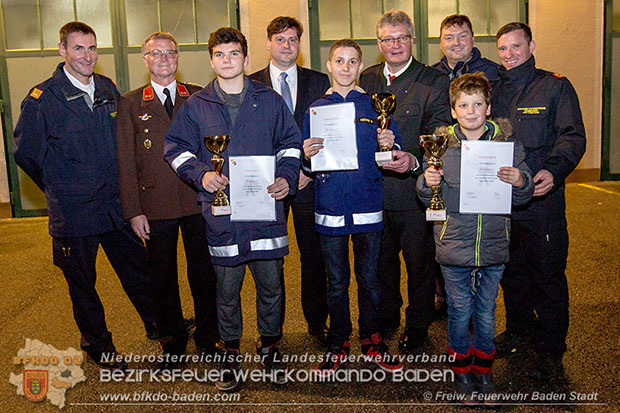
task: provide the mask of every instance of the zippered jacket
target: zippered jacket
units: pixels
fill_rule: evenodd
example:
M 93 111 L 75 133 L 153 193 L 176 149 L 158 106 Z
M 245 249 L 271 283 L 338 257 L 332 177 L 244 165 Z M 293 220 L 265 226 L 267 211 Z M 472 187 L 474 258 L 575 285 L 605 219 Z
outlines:
M 215 170 L 210 160 L 213 155 L 206 147 L 203 137 L 221 135 L 231 135 L 230 142 L 222 154 L 225 159 L 222 174 L 229 176 L 229 157 L 234 156 L 272 155 L 276 157 L 275 177 L 282 177 L 287 180 L 290 194 L 295 194 L 300 165 L 301 146 L 300 131 L 284 101 L 276 92 L 260 83 L 246 78 L 250 82 L 233 127 L 228 110 L 217 94 L 213 81 L 202 90 L 191 96 L 178 111 L 167 134 L 164 149 L 164 158 L 181 178 L 198 189 L 198 200 L 202 205 L 202 213 L 207 223 L 207 238 L 213 265 L 234 266 L 251 260 L 280 258 L 288 254 L 288 240 L 283 201 L 276 201 L 276 222 L 254 221 L 231 221 L 229 216 L 213 216 L 211 210 L 215 194 L 208 193 L 201 184 L 204 173 Z M 229 184 L 224 191 L 230 199 Z
M 381 169 L 377 166 L 374 156 L 378 149 L 376 120 L 378 115 L 373 109 L 370 96 L 360 90 L 351 90 L 345 98 L 336 92 L 326 95 L 312 104 L 305 115 L 302 134 L 304 140 L 310 138 L 310 111 L 314 107 L 353 102 L 355 106 L 355 126 L 359 169 L 347 171 L 336 171 L 318 174 L 315 178 L 315 220 L 317 231 L 322 234 L 335 236 L 340 235 L 381 231 L 383 227 L 383 195 L 382 191 L 383 179 Z M 389 127 L 395 135 L 395 146 L 400 147 L 401 138 L 393 118 Z
M 21 113 L 14 132 L 15 139 L 14 156 L 16 162 L 45 194 L 49 219 L 49 232 L 51 236 L 60 238 L 79 237 L 101 234 L 122 228 L 124 222 L 121 209 L 116 153 L 116 124 L 118 92 L 113 82 L 103 75 L 93 73 L 95 87 L 94 102 L 90 101 L 87 93 L 75 87 L 64 72 L 64 61 L 57 66 L 52 77 L 31 89 L 21 106 Z
M 553 187 L 545 195 L 532 198 L 528 203 L 513 210 L 513 220 L 534 222 L 542 234 L 566 227 L 565 206 L 565 181 L 579 163 L 586 150 L 586 136 L 578 97 L 574 88 L 566 77 L 537 68 L 533 55 L 526 62 L 515 68 L 508 70 L 502 67 L 499 70 L 500 77 L 492 84 L 493 90 L 491 116 L 508 118 L 514 128 L 514 136 L 525 148 L 527 163 L 534 177 L 542 168 L 553 174 Z
M 510 215 L 492 214 L 459 214 L 461 147 L 461 141 L 466 139 L 457 124 L 452 126 L 437 128 L 436 133 L 450 133 L 448 148 L 442 157 L 444 174 L 441 184 L 441 198 L 443 199 L 447 214 L 446 221 L 434 223 L 434 232 L 437 262 L 442 265 L 466 267 L 481 267 L 506 263 L 509 259 Z M 514 142 L 513 165 L 520 170 L 525 181 L 521 188 L 512 188 L 512 202 L 513 206 L 526 204 L 533 194 L 534 186 L 529 168 L 525 162 L 525 151 L 520 143 L 510 138 L 512 131 L 510 123 L 505 118 L 486 122 L 487 130 L 479 140 L 503 141 Z M 417 180 L 417 193 L 425 205 L 429 206 L 433 191 L 426 183 L 425 178 L 422 174 Z M 429 167 L 425 156 L 424 170 Z

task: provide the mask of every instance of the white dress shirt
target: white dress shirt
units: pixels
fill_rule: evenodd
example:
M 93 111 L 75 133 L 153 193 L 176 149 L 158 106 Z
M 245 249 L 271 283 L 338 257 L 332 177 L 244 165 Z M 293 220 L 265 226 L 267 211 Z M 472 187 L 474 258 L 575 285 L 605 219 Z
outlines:
M 166 99 L 166 95 L 164 93 L 164 89 L 168 89 L 170 92 L 173 107 L 174 106 L 176 94 L 177 84 L 176 78 L 168 85 L 164 87 L 151 80 L 151 84 L 155 93 L 163 105 Z
M 290 68 L 285 71 L 287 74 L 287 78 L 286 80 L 289 86 L 291 93 L 292 102 L 294 111 L 296 106 L 297 94 L 297 65 L 295 64 Z M 283 71 L 279 69 L 270 61 L 269 70 L 272 86 L 272 87 L 278 94 L 282 95 L 281 91 L 280 80 L 280 76 Z

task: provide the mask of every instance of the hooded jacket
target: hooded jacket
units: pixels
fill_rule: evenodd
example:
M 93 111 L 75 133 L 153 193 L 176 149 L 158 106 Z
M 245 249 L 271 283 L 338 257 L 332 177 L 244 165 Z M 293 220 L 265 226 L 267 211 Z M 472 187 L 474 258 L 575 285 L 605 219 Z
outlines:
M 465 62 L 458 62 L 454 69 L 451 69 L 448 64 L 447 59 L 445 56 L 438 62 L 431 67 L 433 67 L 447 74 L 451 80 L 460 76 L 463 74 L 470 73 L 482 72 L 489 81 L 497 79 L 499 75 L 498 69 L 500 65 L 488 59 L 482 57 L 478 48 L 473 47 L 471 56 L 469 60 Z
M 447 213 L 446 221 L 434 223 L 434 232 L 437 262 L 442 265 L 465 267 L 480 267 L 507 263 L 509 256 L 510 224 L 510 215 L 480 214 L 459 214 L 461 147 L 461 141 L 465 138 L 457 124 L 452 126 L 438 128 L 435 133 L 446 133 L 450 135 L 448 148 L 442 157 L 444 174 L 441 184 L 441 194 Z M 512 189 L 512 206 L 525 204 L 532 197 L 534 186 L 530 171 L 525 161 L 525 153 L 522 145 L 517 141 L 511 139 L 512 127 L 506 119 L 499 119 L 495 121 L 486 121 L 487 130 L 479 140 L 514 142 L 513 165 L 520 170 L 524 179 L 523 187 Z M 426 206 L 430 204 L 432 189 L 426 185 L 425 176 L 421 175 L 417 182 L 417 194 Z M 429 167 L 425 157 L 424 170 Z

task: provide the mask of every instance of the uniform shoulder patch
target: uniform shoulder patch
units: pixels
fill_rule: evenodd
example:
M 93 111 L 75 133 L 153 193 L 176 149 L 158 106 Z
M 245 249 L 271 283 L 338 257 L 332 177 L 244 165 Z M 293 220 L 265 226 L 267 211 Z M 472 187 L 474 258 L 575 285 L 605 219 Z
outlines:
M 30 96 L 36 99 L 39 99 L 43 92 L 43 91 L 35 87 L 32 91 L 29 96 Z
M 565 77 L 565 76 L 558 73 L 553 73 L 553 77 L 554 75 L 555 77 L 560 79 Z

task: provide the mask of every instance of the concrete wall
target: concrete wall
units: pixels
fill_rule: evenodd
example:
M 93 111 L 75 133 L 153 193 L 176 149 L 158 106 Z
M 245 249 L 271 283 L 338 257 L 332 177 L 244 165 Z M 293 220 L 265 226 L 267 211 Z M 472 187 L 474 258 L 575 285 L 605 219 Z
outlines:
M 534 53 L 538 67 L 566 75 L 575 88 L 579 97 L 587 136 L 587 150 L 573 178 L 578 179 L 599 179 L 601 161 L 602 95 L 604 12 L 603 1 L 563 0 L 529 0 L 529 20 L 536 43 L 536 49 Z

